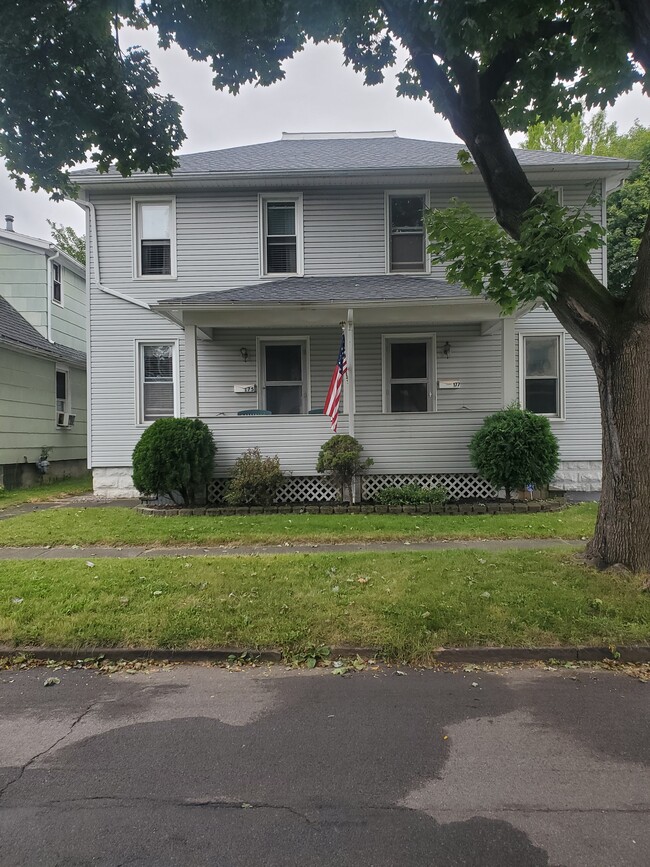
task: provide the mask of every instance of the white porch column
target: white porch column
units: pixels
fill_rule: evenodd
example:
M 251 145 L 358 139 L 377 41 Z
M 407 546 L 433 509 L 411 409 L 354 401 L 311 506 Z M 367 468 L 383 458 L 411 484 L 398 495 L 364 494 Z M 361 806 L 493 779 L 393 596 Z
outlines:
M 185 345 L 184 368 L 184 399 L 185 417 L 194 418 L 198 417 L 199 412 L 198 399 L 197 354 L 196 348 L 197 340 L 197 327 L 194 325 L 184 325 Z
M 503 398 L 503 404 L 504 408 L 515 402 L 519 399 L 516 371 L 516 344 L 515 319 L 511 317 L 506 317 L 502 319 L 502 364 L 503 376 L 502 380 Z
M 345 341 L 348 372 L 344 395 L 349 422 L 349 436 L 355 436 L 355 427 L 354 423 L 355 419 L 356 400 L 355 387 L 355 356 L 354 333 L 354 323 L 353 308 L 347 310 L 346 330 Z

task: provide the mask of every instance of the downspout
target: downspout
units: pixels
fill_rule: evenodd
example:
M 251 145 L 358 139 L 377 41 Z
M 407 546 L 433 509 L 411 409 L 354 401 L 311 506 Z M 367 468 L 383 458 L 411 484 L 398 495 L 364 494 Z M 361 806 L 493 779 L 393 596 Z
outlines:
M 134 297 L 105 286 L 101 284 L 97 234 L 96 227 L 96 212 L 94 204 L 88 201 L 78 199 L 74 202 L 86 210 L 89 217 L 87 233 L 92 246 L 92 272 L 94 280 L 94 286 L 103 292 L 117 298 L 140 307 L 147 310 L 151 309 L 150 305 L 146 302 Z M 89 272 L 88 263 L 87 265 L 87 275 Z
M 47 293 L 46 314 L 47 340 L 51 343 L 53 342 L 52 333 L 52 305 L 53 283 L 53 274 L 52 263 L 60 258 L 60 250 L 53 248 L 56 252 L 51 255 L 47 254 L 47 267 L 48 271 L 47 278 Z

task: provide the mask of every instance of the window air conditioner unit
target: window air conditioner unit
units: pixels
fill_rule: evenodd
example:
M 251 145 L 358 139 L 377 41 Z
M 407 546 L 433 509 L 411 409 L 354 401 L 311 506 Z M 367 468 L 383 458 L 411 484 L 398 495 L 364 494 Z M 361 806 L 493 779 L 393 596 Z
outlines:
M 76 418 L 76 414 L 70 413 L 71 414 L 67 414 L 67 426 L 70 427 L 74 426 Z
M 57 412 L 57 418 L 56 423 L 58 427 L 71 427 L 74 425 L 76 418 L 76 414 L 71 414 L 63 412 Z

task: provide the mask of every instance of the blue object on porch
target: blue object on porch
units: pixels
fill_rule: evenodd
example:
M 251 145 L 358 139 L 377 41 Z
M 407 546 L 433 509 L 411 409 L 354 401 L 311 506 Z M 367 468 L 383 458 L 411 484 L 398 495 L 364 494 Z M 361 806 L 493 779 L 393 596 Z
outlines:
M 264 409 L 247 409 L 238 411 L 237 416 L 263 416 L 272 415 L 271 411 Z
M 321 415 L 325 412 L 323 407 L 320 408 L 314 408 L 309 410 L 307 414 L 316 414 Z

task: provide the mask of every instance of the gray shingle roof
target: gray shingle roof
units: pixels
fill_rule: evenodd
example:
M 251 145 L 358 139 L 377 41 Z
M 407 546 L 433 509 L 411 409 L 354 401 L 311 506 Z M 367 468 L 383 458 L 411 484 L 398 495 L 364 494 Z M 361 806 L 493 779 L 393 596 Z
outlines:
M 221 291 L 215 291 L 163 299 L 157 303 L 162 307 L 187 306 L 200 307 L 209 306 L 235 306 L 239 304 L 260 304 L 265 305 L 277 303 L 338 303 L 380 301 L 432 300 L 468 297 L 469 293 L 462 287 L 424 276 L 380 275 L 376 276 L 292 277 Z
M 38 332 L 4 297 L 0 295 L 0 343 L 10 348 L 31 350 L 43 355 L 51 356 L 53 360 L 59 360 L 86 367 L 86 357 L 84 353 L 58 343 L 51 343 Z
M 459 168 L 457 153 L 465 147 L 460 143 L 438 142 L 389 136 L 369 138 L 290 139 L 191 154 L 178 155 L 179 165 L 173 172 L 174 176 L 202 173 L 264 173 L 325 172 L 355 170 L 419 169 Z M 522 165 L 529 167 L 572 165 L 596 166 L 613 170 L 626 165 L 628 161 L 606 157 L 569 154 L 520 149 L 514 150 Z M 94 168 L 72 173 L 77 179 L 98 174 Z M 114 168 L 109 173 L 118 175 Z

